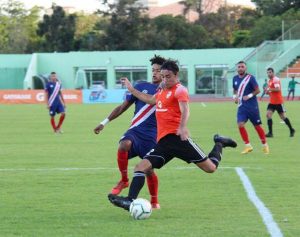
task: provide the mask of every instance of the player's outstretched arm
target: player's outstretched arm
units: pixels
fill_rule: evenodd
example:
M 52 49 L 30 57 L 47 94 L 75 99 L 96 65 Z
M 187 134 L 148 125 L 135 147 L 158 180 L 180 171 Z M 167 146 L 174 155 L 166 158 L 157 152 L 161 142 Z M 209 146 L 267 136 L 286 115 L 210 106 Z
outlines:
M 121 78 L 122 83 L 126 86 L 129 92 L 131 93 L 140 100 L 148 104 L 155 104 L 156 102 L 156 100 L 155 95 L 151 95 L 143 93 L 135 89 L 127 78 Z
M 183 102 L 179 101 L 179 106 L 181 113 L 181 118 L 180 125 L 178 129 L 177 133 L 183 141 L 188 139 L 189 135 L 189 130 L 188 132 L 187 124 L 189 116 L 189 106 L 188 102 Z
M 94 131 L 95 134 L 99 134 L 104 128 L 105 125 L 109 122 L 113 120 L 118 117 L 130 107 L 133 103 L 133 102 L 125 100 L 122 104 L 118 106 L 114 109 L 113 110 L 108 117 L 101 122 L 94 130 Z

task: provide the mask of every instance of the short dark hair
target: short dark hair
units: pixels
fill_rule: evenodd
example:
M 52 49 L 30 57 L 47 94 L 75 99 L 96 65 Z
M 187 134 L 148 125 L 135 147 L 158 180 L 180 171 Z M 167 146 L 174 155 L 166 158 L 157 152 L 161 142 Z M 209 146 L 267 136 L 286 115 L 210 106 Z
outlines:
M 55 73 L 54 71 L 50 73 L 51 75 L 56 74 L 56 71 Z
M 242 60 L 237 63 L 238 64 L 245 64 L 246 66 L 246 62 Z
M 170 59 L 169 59 L 167 60 L 166 60 L 164 64 L 161 66 L 161 70 L 167 70 L 172 71 L 175 75 L 179 72 L 178 61 Z
M 163 65 L 163 64 L 166 60 L 166 59 L 158 55 L 154 55 L 154 57 L 149 60 L 151 63 L 151 65 L 158 64 L 159 65 Z
M 266 71 L 270 71 L 274 72 L 274 69 L 270 67 L 266 69 L 268 70 Z

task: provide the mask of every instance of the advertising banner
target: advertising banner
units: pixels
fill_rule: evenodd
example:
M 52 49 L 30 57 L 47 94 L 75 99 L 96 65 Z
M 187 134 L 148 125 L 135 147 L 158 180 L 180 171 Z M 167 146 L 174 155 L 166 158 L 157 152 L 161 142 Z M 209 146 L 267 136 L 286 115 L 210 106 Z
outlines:
M 126 94 L 126 90 L 124 89 L 101 89 L 95 88 L 97 89 L 83 90 L 83 103 L 90 103 L 88 104 L 95 103 L 121 103 L 124 101 Z
M 45 94 L 44 90 L 0 90 L 0 104 L 39 104 L 46 103 L 45 100 Z M 80 90 L 62 90 L 62 93 L 66 104 L 71 103 L 82 103 L 82 91 Z

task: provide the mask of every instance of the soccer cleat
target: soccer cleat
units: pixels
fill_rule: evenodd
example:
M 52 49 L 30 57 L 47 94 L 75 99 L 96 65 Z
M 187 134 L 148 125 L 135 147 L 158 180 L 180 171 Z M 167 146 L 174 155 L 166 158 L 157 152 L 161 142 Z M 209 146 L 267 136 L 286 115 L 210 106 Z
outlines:
M 108 197 L 109 201 L 114 205 L 118 207 L 122 208 L 128 211 L 129 211 L 130 205 L 132 202 L 132 200 L 131 200 L 127 197 L 118 196 L 113 194 L 109 194 Z
M 114 189 L 111 190 L 111 194 L 117 195 L 120 194 L 123 189 L 128 187 L 129 186 L 129 182 L 128 181 L 126 182 L 122 181 L 121 179 L 116 186 L 112 188 Z
M 294 137 L 295 131 L 295 129 L 292 129 L 290 132 L 290 137 Z
M 263 153 L 265 154 L 269 154 L 269 146 L 266 144 L 264 144 L 263 147 Z
M 253 151 L 253 147 L 250 145 L 246 145 L 244 149 L 241 153 L 242 154 L 247 154 Z
M 55 133 L 58 134 L 63 134 L 63 132 L 60 128 L 56 128 L 58 129 L 55 129 Z
M 269 134 L 268 132 L 265 136 L 269 138 L 272 138 L 273 136 L 273 134 L 269 132 Z
M 228 137 L 221 136 L 217 134 L 215 135 L 214 136 L 214 142 L 217 143 L 221 143 L 224 148 L 227 147 L 233 147 L 233 148 L 237 147 L 237 143 L 232 139 Z
M 160 209 L 161 208 L 159 203 L 151 203 L 152 209 Z

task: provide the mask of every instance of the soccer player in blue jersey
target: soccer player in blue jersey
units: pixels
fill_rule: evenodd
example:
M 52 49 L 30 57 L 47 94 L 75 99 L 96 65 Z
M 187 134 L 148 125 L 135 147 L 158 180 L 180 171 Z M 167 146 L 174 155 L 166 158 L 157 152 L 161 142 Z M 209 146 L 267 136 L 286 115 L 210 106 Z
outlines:
M 240 153 L 246 154 L 254 150 L 252 146 L 251 146 L 245 125 L 249 119 L 250 120 L 258 134 L 260 139 L 263 146 L 263 151 L 265 154 L 269 154 L 269 148 L 266 139 L 265 133 L 261 125 L 261 121 L 259 109 L 257 100 L 256 95 L 260 93 L 259 87 L 257 82 L 254 76 L 247 73 L 246 71 L 247 69 L 245 61 L 240 61 L 237 65 L 237 69 L 238 75 L 233 77 L 233 81 L 234 99 L 236 104 L 238 104 L 237 119 L 238 127 L 242 138 L 245 144 L 245 149 Z
M 103 130 L 105 125 L 112 120 L 118 117 L 132 105 L 135 104 L 134 116 L 132 120 L 129 128 L 121 138 L 119 144 L 117 156 L 118 167 L 121 175 L 121 179 L 111 191 L 111 193 L 116 195 L 129 186 L 128 171 L 128 159 L 138 156 L 142 159 L 156 144 L 157 130 L 155 114 L 155 105 L 150 105 L 140 100 L 131 94 L 127 94 L 126 99 L 123 103 L 115 108 L 106 119 L 105 119 L 93 130 L 97 135 Z M 152 67 L 152 83 L 144 82 L 136 85 L 134 89 L 147 94 L 154 95 L 156 92 L 159 85 L 162 81 L 160 71 L 161 66 L 165 61 L 165 59 L 156 55 L 150 60 Z M 147 181 L 149 192 L 151 196 L 151 204 L 153 209 L 159 209 L 160 207 L 158 200 L 158 179 L 155 173 L 151 171 L 151 172 L 147 174 Z
M 61 128 L 62 125 L 65 118 L 65 102 L 62 95 L 61 90 L 61 84 L 57 78 L 57 74 L 55 72 L 51 72 L 50 76 L 50 80 L 46 85 L 45 91 L 46 95 L 47 108 L 49 109 L 49 113 L 51 118 L 50 121 L 53 129 L 55 133 L 62 133 Z M 60 113 L 61 114 L 59 120 L 58 125 L 56 125 L 55 120 L 55 115 Z

